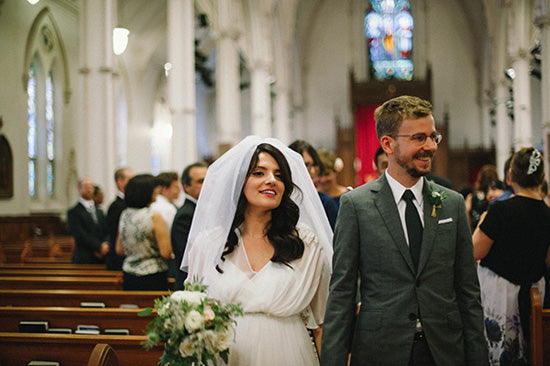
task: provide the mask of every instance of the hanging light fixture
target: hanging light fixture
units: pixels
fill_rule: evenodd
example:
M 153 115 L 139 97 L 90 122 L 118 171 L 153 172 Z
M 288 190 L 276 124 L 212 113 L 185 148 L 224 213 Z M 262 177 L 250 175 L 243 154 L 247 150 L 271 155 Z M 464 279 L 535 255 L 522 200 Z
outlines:
M 29 4 L 30 3 L 32 5 L 38 4 L 37 3 L 41 0 L 27 0 Z
M 118 27 L 113 29 L 113 52 L 117 55 L 121 55 L 125 51 L 128 44 L 128 39 L 129 33 L 130 33 L 128 29 Z

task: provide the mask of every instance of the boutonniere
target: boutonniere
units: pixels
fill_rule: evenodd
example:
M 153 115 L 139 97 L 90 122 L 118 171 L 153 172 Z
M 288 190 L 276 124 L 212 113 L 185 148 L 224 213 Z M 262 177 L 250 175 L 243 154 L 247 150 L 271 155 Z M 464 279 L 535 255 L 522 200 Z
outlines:
M 432 205 L 432 211 L 431 215 L 432 217 L 436 217 L 436 208 L 441 208 L 442 201 L 447 198 L 448 194 L 445 192 L 440 191 L 436 191 L 430 186 L 428 186 L 429 194 L 430 192 L 429 198 L 430 202 Z

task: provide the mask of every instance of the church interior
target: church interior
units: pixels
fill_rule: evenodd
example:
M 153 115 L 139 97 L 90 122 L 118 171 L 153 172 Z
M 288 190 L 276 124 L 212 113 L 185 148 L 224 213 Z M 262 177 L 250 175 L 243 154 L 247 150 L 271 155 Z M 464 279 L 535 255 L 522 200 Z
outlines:
M 545 157 L 546 178 L 550 176 L 550 7 L 550 0 L 49 0 L 0 0 L 0 240 L 0 356 L 13 361 L 37 349 L 29 344 L 45 344 L 70 366 L 90 357 L 90 344 L 80 349 L 75 340 L 6 333 L 7 327 L 18 328 L 14 320 L 29 316 L 50 317 L 66 328 L 78 313 L 25 313 L 10 305 L 27 306 L 39 300 L 41 306 L 96 304 L 99 292 L 112 291 L 106 307 L 132 303 L 143 309 L 164 293 L 120 295 L 121 278 L 95 267 L 70 267 L 70 252 L 75 246 L 67 230 L 67 210 L 79 200 L 78 181 L 87 176 L 104 190 L 104 211 L 118 192 L 113 177 L 115 170 L 128 166 L 136 173 L 182 172 L 184 166 L 200 160 L 211 162 L 247 136 L 273 137 L 288 145 L 300 138 L 316 148 L 333 152 L 342 160 L 338 180 L 342 186 L 359 187 L 376 171 L 375 152 L 380 147 L 375 131 L 374 110 L 388 99 L 406 94 L 431 101 L 437 130 L 443 135 L 431 171 L 449 181 L 456 192 L 472 188 L 483 165 L 494 164 L 501 173 L 510 154 L 524 147 L 535 146 Z M 139 338 L 109 339 L 121 362 L 155 362 L 163 351 L 158 347 L 145 356 L 140 344 L 145 320 L 135 323 L 136 309 L 107 314 L 98 312 L 94 321 L 106 328 L 127 328 Z M 92 358 L 113 360 L 112 349 L 105 345 L 95 349 Z M 550 336 L 533 351 L 550 359 Z M 24 266 L 27 276 L 40 276 L 41 290 L 22 276 Z M 540 323 L 550 324 L 550 310 L 536 313 Z
M 434 172 L 451 180 L 455 191 L 473 184 L 477 170 L 485 163 L 495 163 L 500 170 L 512 150 L 531 145 L 547 153 L 550 107 L 546 102 L 550 88 L 545 80 L 547 29 L 549 7 L 546 1 L 522 1 L 478 0 L 434 2 L 426 0 L 397 1 L 245 0 L 175 0 L 163 1 L 131 0 L 57 0 L 25 1 L 5 0 L 0 3 L 0 34 L 3 59 L 1 96 L 2 176 L 0 215 L 63 214 L 77 198 L 76 184 L 80 177 L 89 176 L 102 187 L 107 203 L 114 196 L 113 171 L 125 165 L 138 172 L 178 171 L 196 159 L 212 160 L 247 135 L 272 136 L 288 144 L 299 137 L 317 148 L 334 151 L 345 161 L 339 178 L 344 185 L 357 186 L 372 168 L 377 141 L 372 135 L 372 112 L 376 106 L 395 95 L 409 94 L 423 97 L 433 102 L 435 123 L 444 136 L 434 163 Z M 394 14 L 407 13 L 401 33 L 387 34 L 366 16 L 389 3 Z M 382 71 L 375 47 L 394 49 L 394 61 Z M 118 32 L 122 33 L 123 52 L 112 48 L 120 46 Z

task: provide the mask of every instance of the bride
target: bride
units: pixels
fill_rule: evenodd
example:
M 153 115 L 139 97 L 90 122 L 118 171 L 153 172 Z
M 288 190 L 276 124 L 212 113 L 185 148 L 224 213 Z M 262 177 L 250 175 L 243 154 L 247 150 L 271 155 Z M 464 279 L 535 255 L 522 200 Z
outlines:
M 207 287 L 208 296 L 225 302 L 240 303 L 244 310 L 244 316 L 237 319 L 235 343 L 230 350 L 229 365 L 318 365 L 317 353 L 306 328 L 314 329 L 318 347 L 328 292 L 332 251 L 332 232 L 321 203 L 301 157 L 277 140 L 249 136 L 218 159 L 208 170 L 198 202 L 192 225 L 187 248 L 182 264 L 182 270 L 188 272 L 188 280 L 200 278 Z

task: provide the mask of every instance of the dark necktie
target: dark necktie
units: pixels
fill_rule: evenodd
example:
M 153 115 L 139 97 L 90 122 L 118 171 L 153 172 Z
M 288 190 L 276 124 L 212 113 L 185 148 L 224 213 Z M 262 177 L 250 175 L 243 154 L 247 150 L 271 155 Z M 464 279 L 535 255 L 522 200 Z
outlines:
M 88 208 L 88 212 L 89 212 L 93 220 L 97 225 L 98 221 L 97 214 L 95 207 L 94 205 L 94 207 L 90 207 Z
M 411 190 L 406 190 L 403 195 L 403 199 L 404 199 L 406 203 L 405 218 L 407 229 L 408 236 L 409 240 L 409 247 L 412 259 L 416 269 L 418 266 L 418 262 L 420 255 L 423 231 L 422 224 L 417 210 L 413 202 L 414 195 Z

